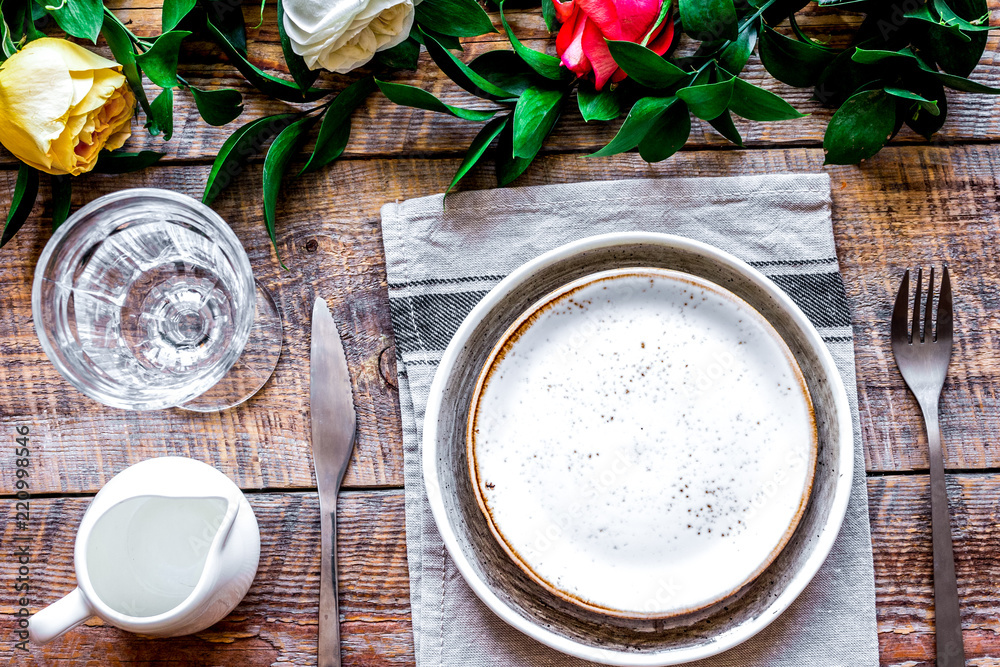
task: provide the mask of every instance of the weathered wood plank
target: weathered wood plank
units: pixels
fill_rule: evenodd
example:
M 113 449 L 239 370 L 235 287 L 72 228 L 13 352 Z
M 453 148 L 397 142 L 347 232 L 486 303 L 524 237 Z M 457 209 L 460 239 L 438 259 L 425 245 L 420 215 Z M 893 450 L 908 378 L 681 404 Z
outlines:
M 72 660 L 77 664 L 159 664 L 176 663 L 269 665 L 279 663 L 315 665 L 316 607 L 318 596 L 318 508 L 315 494 L 265 494 L 249 496 L 262 528 L 262 556 L 257 578 L 245 601 L 226 620 L 193 637 L 150 641 L 119 631 L 95 620 L 45 648 L 32 648 L 30 655 L 38 661 Z M 413 664 L 401 491 L 345 493 L 341 498 L 338 534 L 345 665 Z M 928 486 L 926 475 L 874 477 L 868 481 L 874 550 L 879 635 L 882 665 L 932 666 L 934 647 L 931 534 Z M 996 498 L 1000 495 L 1000 475 L 956 475 L 948 481 L 968 664 L 988 665 L 1000 655 L 999 563 L 994 556 L 1000 548 Z M 73 534 L 89 498 L 33 500 L 30 534 L 32 613 L 69 591 L 73 585 L 72 546 Z M 17 662 L 25 656 L 12 648 L 17 612 L 13 592 L 14 568 L 0 571 L 0 587 L 8 593 L 0 603 L 0 657 Z M 12 501 L 0 507 L 4 543 L 9 545 L 16 530 Z
M 336 203 L 316 194 L 293 197 L 304 204 L 298 227 L 302 235 L 282 251 L 290 272 L 279 268 L 262 223 L 258 190 L 241 181 L 216 207 L 243 240 L 257 278 L 271 290 L 284 317 L 284 349 L 274 376 L 256 397 L 233 409 L 211 415 L 175 410 L 135 413 L 106 408 L 84 397 L 63 380 L 43 355 L 32 325 L 30 301 L 32 273 L 50 226 L 34 217 L 4 250 L 6 261 L 0 269 L 2 329 L 0 374 L 6 383 L 0 390 L 0 429 L 13 437 L 15 425 L 29 425 L 35 453 L 34 492 L 96 491 L 115 473 L 130 464 L 149 457 L 171 454 L 194 456 L 220 467 L 246 488 L 298 488 L 313 486 L 308 405 L 310 311 L 316 294 L 327 299 L 338 322 L 352 370 L 359 423 L 358 440 L 345 483 L 355 486 L 400 485 L 402 481 L 398 395 L 379 373 L 380 357 L 392 342 L 385 286 L 383 253 L 377 218 L 362 216 L 346 198 Z M 135 186 L 163 187 L 199 197 L 208 168 L 150 169 L 134 177 L 92 178 L 88 189 L 76 189 L 77 204 L 104 193 Z M 7 205 L 14 184 L 10 172 L 0 173 L 3 206 Z M 13 467 L 0 472 L 3 490 L 13 489 Z M 332 191 L 337 183 L 322 178 L 311 186 Z
M 878 624 L 882 665 L 934 666 L 933 557 L 931 542 L 929 485 L 928 477 L 920 475 L 875 477 L 868 480 L 871 525 L 873 534 Z M 1000 492 L 1000 477 L 992 475 L 949 475 L 948 485 L 957 576 L 959 588 L 967 665 L 993 665 L 1000 657 L 1000 623 L 997 612 L 1000 565 L 995 556 L 1000 548 L 1000 530 L 996 498 Z
M 341 326 L 354 375 L 360 421 L 359 442 L 347 480 L 351 486 L 400 485 L 402 461 L 397 393 L 378 370 L 392 341 L 378 209 L 384 202 L 442 192 L 459 161 L 454 159 L 343 161 L 327 170 L 287 184 L 279 214 L 278 241 L 289 272 L 280 271 L 263 228 L 259 195 L 259 166 L 252 167 L 215 206 L 246 244 L 256 275 L 272 289 L 286 318 L 286 342 L 277 373 L 260 395 L 245 405 L 217 415 L 202 415 L 175 410 L 136 414 L 105 408 L 76 393 L 58 374 L 41 352 L 30 317 L 30 285 L 33 267 L 48 235 L 46 217 L 37 213 L 4 251 L 5 262 L 0 267 L 3 364 L 0 368 L 0 424 L 11 435 L 15 425 L 29 424 L 36 439 L 35 491 L 94 492 L 117 471 L 144 458 L 169 454 L 194 455 L 220 467 L 244 488 L 310 487 L 311 483 L 307 391 L 308 306 L 317 292 L 327 297 Z M 897 372 L 890 352 L 887 325 L 897 282 L 906 267 L 948 262 L 955 282 L 957 343 L 943 400 L 942 419 L 949 468 L 1000 468 L 1000 407 L 996 401 L 994 377 L 1000 367 L 1000 325 L 992 315 L 1000 305 L 1000 266 L 990 244 L 1000 218 L 1000 147 L 974 145 L 951 148 L 891 147 L 862 167 L 826 168 L 832 179 L 834 228 L 855 324 L 859 397 L 869 470 L 909 470 L 926 468 L 925 438 L 918 410 Z M 822 170 L 822 153 L 814 148 L 740 152 L 725 151 L 685 152 L 658 166 L 646 165 L 635 154 L 593 161 L 574 156 L 547 156 L 529 170 L 519 185 L 620 178 L 706 176 Z M 87 189 L 76 188 L 74 205 L 123 187 L 155 186 L 199 196 L 208 166 L 158 167 L 129 177 L 90 177 Z M 14 174 L 0 170 L 0 209 L 8 205 Z M 474 173 L 469 187 L 490 187 L 492 174 L 487 167 Z M 12 467 L 0 467 L 0 492 L 13 489 Z
M 175 136 L 169 143 L 147 134 L 138 124 L 126 148 L 166 152 L 166 160 L 213 159 L 224 141 L 239 125 L 254 118 L 287 111 L 290 106 L 262 95 L 250 87 L 212 44 L 200 41 L 185 43 L 180 71 L 195 86 L 210 88 L 233 87 L 243 92 L 247 108 L 238 120 L 218 129 L 201 122 L 189 94 L 180 91 L 176 96 Z M 347 155 L 364 157 L 398 155 L 463 154 L 481 126 L 440 114 L 396 106 L 376 92 L 358 111 Z M 812 100 L 812 89 L 796 89 L 772 80 L 755 55 L 742 77 L 779 94 L 810 117 L 788 122 L 754 123 L 736 121 L 748 146 L 820 145 L 831 112 Z M 934 143 L 1000 140 L 999 100 L 989 96 L 949 93 L 949 119 Z M 570 104 L 546 145 L 545 152 L 592 152 L 614 137 L 618 123 L 584 123 L 574 104 Z M 417 72 L 400 72 L 389 75 L 390 80 L 425 87 L 449 103 L 487 109 L 491 104 L 467 94 L 445 78 L 424 52 Z M 278 40 L 274 5 L 265 8 L 265 23 L 259 30 L 249 30 L 251 59 L 265 70 L 280 73 L 285 69 Z M 858 24 L 857 14 L 815 9 L 804 14 L 803 25 L 812 34 L 840 45 Z M 140 36 L 159 32 L 159 10 L 155 2 L 124 0 L 111 4 Z M 511 10 L 515 31 L 533 48 L 554 52 L 554 40 L 548 37 L 538 11 Z M 991 33 L 988 49 L 973 78 L 994 86 L 1000 85 L 999 35 Z M 688 147 L 732 147 L 727 141 L 700 120 L 694 124 Z M 501 34 L 492 34 L 470 40 L 464 58 L 468 60 L 484 51 L 509 47 Z M 351 78 L 325 74 L 320 80 L 321 85 L 341 90 Z M 925 143 L 924 139 L 905 128 L 895 140 L 899 143 Z M 258 24 L 257 8 L 248 3 L 244 8 L 249 26 Z M 994 24 L 1000 19 L 1000 0 L 990 0 Z M 0 163 L 12 164 L 10 155 L 3 151 Z
M 114 665 L 159 665 L 170 664 L 231 665 L 316 664 L 317 606 L 319 591 L 319 512 L 316 494 L 250 494 L 250 500 L 261 527 L 261 558 L 255 582 L 241 605 L 223 621 L 195 636 L 158 640 L 143 639 L 104 624 L 98 618 L 44 648 L 32 646 L 28 653 L 16 649 L 17 599 L 13 591 L 16 567 L 5 567 L 1 576 L 8 595 L 0 601 L 0 657 L 7 663 Z M 371 492 L 342 494 L 339 503 L 338 550 L 345 664 L 371 666 L 412 661 L 412 654 L 402 492 Z M 86 498 L 31 500 L 30 531 L 37 540 L 30 543 L 30 607 L 32 614 L 71 590 L 75 583 L 72 549 L 76 528 L 90 500 Z M 6 557 L 14 561 L 14 501 L 0 508 Z

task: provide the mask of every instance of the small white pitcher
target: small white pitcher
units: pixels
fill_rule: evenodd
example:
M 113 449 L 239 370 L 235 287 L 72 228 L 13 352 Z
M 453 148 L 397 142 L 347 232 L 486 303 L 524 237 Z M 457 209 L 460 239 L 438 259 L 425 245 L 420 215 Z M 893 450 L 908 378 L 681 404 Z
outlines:
M 96 615 L 111 625 L 142 635 L 163 637 L 189 634 L 203 630 L 225 617 L 243 599 L 256 573 L 261 548 L 257 520 L 242 491 L 220 471 L 194 459 L 164 456 L 133 465 L 112 478 L 98 493 L 85 514 L 77 534 L 74 556 L 78 588 L 30 617 L 28 634 L 33 643 L 44 644 Z

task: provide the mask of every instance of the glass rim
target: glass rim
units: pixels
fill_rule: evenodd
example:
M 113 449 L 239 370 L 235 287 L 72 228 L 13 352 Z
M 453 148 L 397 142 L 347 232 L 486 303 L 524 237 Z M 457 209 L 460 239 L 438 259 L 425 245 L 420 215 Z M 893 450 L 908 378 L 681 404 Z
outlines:
M 71 385 L 89 398 L 109 406 L 129 410 L 155 410 L 176 407 L 198 396 L 201 392 L 171 392 L 169 399 L 162 401 L 145 400 L 141 402 L 123 400 L 120 394 L 101 393 L 100 397 L 94 395 L 91 384 L 103 384 L 103 379 L 95 383 L 87 383 L 81 374 L 69 364 L 57 350 L 54 339 L 43 326 L 42 284 L 58 250 L 62 247 L 67 236 L 79 226 L 87 223 L 96 212 L 110 204 L 125 200 L 157 200 L 169 202 L 196 214 L 207 222 L 212 229 L 224 237 L 223 243 L 230 245 L 237 250 L 233 259 L 245 273 L 249 287 L 248 294 L 256 295 L 256 284 L 245 248 L 228 223 L 217 213 L 204 203 L 185 194 L 166 189 L 146 187 L 118 190 L 96 198 L 73 213 L 49 238 L 35 266 L 32 288 L 32 318 L 37 337 L 48 359 Z M 237 326 L 238 343 L 234 345 L 228 359 L 218 366 L 218 383 L 239 359 L 248 339 L 255 318 L 252 310 L 244 326 Z M 88 373 L 90 378 L 99 377 Z

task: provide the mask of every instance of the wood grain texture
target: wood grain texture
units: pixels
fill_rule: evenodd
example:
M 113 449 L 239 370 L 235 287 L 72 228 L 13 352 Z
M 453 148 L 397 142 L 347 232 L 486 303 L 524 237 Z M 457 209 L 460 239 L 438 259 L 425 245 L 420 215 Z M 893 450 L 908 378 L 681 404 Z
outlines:
M 0 270 L 0 435 L 11 447 L 0 459 L 0 523 L 7 567 L 0 569 L 0 660 L 11 664 L 128 665 L 315 665 L 318 584 L 318 510 L 311 469 L 308 403 L 308 309 L 316 293 L 328 299 L 344 338 L 359 416 L 359 439 L 341 498 L 339 532 L 345 665 L 413 665 L 405 543 L 400 420 L 379 213 L 383 203 L 442 192 L 479 125 L 396 106 L 375 93 L 357 112 L 346 160 L 285 186 L 279 211 L 278 248 L 290 271 L 280 270 L 263 227 L 259 155 L 214 206 L 242 239 L 257 277 L 272 290 L 286 319 L 286 339 L 277 372 L 262 392 L 245 405 L 213 416 L 179 411 L 128 413 L 103 407 L 77 393 L 59 376 L 40 349 L 31 319 L 30 290 L 33 267 L 50 233 L 51 205 L 40 207 L 4 252 Z M 736 151 L 704 124 L 696 123 L 686 149 L 665 163 L 650 166 L 633 154 L 597 160 L 582 157 L 611 139 L 618 123 L 584 123 L 575 108 L 568 108 L 539 160 L 515 185 L 649 177 L 678 177 L 826 171 L 832 179 L 834 233 L 854 320 L 860 405 L 873 532 L 881 664 L 928 667 L 934 663 L 932 567 L 926 476 L 890 474 L 926 470 L 926 441 L 918 409 L 899 376 L 889 349 L 887 323 L 898 280 L 908 266 L 949 263 L 956 290 L 956 350 L 941 404 L 947 467 L 988 473 L 954 475 L 949 484 L 969 665 L 1000 665 L 1000 576 L 998 515 L 1000 414 L 995 379 L 1000 366 L 1000 269 L 994 246 L 1000 218 L 1000 102 L 990 97 L 949 93 L 950 120 L 931 144 L 905 130 L 891 147 L 861 166 L 824 168 L 821 141 L 830 112 L 811 100 L 812 92 L 773 82 L 754 56 L 743 77 L 778 93 L 812 117 L 785 123 L 738 124 L 751 150 Z M 216 466 L 248 491 L 262 528 L 262 559 L 256 582 L 244 602 L 225 621 L 193 637 L 148 641 L 93 621 L 47 648 L 15 653 L 15 570 L 14 436 L 20 425 L 31 427 L 31 491 L 51 496 L 32 500 L 29 528 L 32 613 L 73 588 L 72 537 L 91 495 L 118 471 L 145 458 L 173 454 L 192 456 Z M 235 87 L 245 94 L 246 110 L 237 121 L 215 129 L 198 119 L 188 94 L 178 93 L 174 140 L 166 143 L 137 129 L 126 148 L 166 151 L 163 164 L 130 176 L 89 175 L 74 181 L 74 208 L 121 187 L 164 187 L 200 198 L 210 163 L 226 137 L 244 121 L 290 109 L 253 91 L 211 44 L 191 40 L 183 49 L 181 72 L 199 88 Z M 419 71 L 394 73 L 391 79 L 427 88 L 449 103 L 488 108 L 445 79 L 424 53 Z M 250 30 L 251 59 L 269 72 L 284 74 L 272 3 L 259 30 Z M 812 35 L 842 46 L 858 17 L 831 8 L 804 13 L 802 25 Z M 142 36 L 159 32 L 159 0 L 109 0 L 109 5 Z M 518 35 L 532 47 L 553 52 L 537 11 L 515 10 L 508 15 Z M 998 86 L 1000 36 L 994 33 L 974 78 Z M 15 178 L 12 157 L 0 150 L 0 211 L 7 208 Z M 464 59 L 508 45 L 500 34 L 468 40 Z M 492 170 L 487 166 L 474 171 L 464 188 L 494 187 Z M 324 75 L 320 84 L 342 89 L 347 79 Z M 1000 18 L 1000 0 L 989 0 L 994 25 Z M 248 25 L 257 25 L 256 8 L 246 3 Z
M 63 660 L 82 665 L 148 665 L 181 664 L 236 665 L 315 665 L 318 584 L 318 502 L 313 493 L 256 493 L 249 496 L 262 528 L 262 556 L 257 578 L 246 599 L 223 621 L 196 636 L 148 641 L 108 626 L 96 619 L 44 648 L 33 647 L 27 656 L 12 648 L 17 614 L 12 592 L 15 574 L 11 567 L 0 572 L 0 590 L 7 591 L 0 603 L 0 658 L 15 664 L 57 664 Z M 345 665 L 413 665 L 405 544 L 402 491 L 367 491 L 342 494 L 338 534 Z M 923 474 L 869 478 L 870 517 L 873 533 L 879 640 L 882 666 L 931 667 L 934 656 L 932 570 L 928 479 Z M 1000 548 L 1000 474 L 951 476 L 949 486 L 967 658 L 970 665 L 989 665 L 1000 656 L 1000 604 L 997 587 L 1000 580 L 1000 563 L 994 556 Z M 32 612 L 72 590 L 75 579 L 72 562 L 72 538 L 89 498 L 33 500 L 28 543 L 31 556 Z M 0 507 L 4 544 L 10 544 L 17 531 L 11 502 Z
M 32 646 L 28 653 L 15 649 L 17 600 L 13 592 L 17 568 L 2 569 L 3 590 L 12 592 L 0 599 L 0 660 L 9 664 L 131 665 L 316 665 L 319 582 L 319 502 L 315 493 L 278 494 L 250 494 L 249 499 L 261 527 L 261 558 L 255 582 L 241 604 L 226 619 L 197 635 L 168 639 L 146 640 L 94 620 L 44 648 Z M 412 662 L 412 652 L 402 495 L 401 491 L 341 494 L 338 533 L 342 627 L 346 666 Z M 31 609 L 32 613 L 70 591 L 75 585 L 72 548 L 75 531 L 89 503 L 89 497 L 30 500 Z M 12 502 L 0 506 L 5 550 L 13 555 L 14 536 L 23 537 L 15 522 Z
M 4 312 L 0 399 L 0 429 L 12 434 L 16 425 L 28 425 L 37 457 L 32 490 L 36 492 L 93 492 L 122 468 L 149 457 L 173 454 L 196 457 L 219 468 L 245 488 L 313 488 L 308 401 L 310 308 L 316 294 L 326 298 L 338 323 L 352 371 L 359 424 L 357 444 L 345 483 L 354 486 L 399 486 L 402 482 L 398 395 L 380 373 L 381 354 L 392 344 L 378 221 L 371 222 L 371 211 L 363 217 L 345 200 L 335 204 L 301 192 L 289 199 L 307 204 L 296 224 L 300 237 L 281 250 L 291 271 L 280 270 L 264 229 L 258 189 L 240 184 L 215 206 L 244 242 L 257 278 L 270 289 L 284 317 L 284 347 L 275 374 L 259 394 L 239 407 L 219 413 L 200 414 L 177 409 L 139 413 L 110 409 L 84 397 L 59 376 L 42 351 L 32 324 L 30 298 L 33 267 L 49 234 L 47 221 L 34 217 L 4 250 L 7 261 L 0 269 L 0 311 Z M 157 186 L 200 197 L 208 168 L 148 170 L 136 176 L 93 178 L 89 190 L 76 189 L 76 204 L 124 187 Z M 0 172 L 0 190 L 7 199 L 13 189 L 13 173 Z M 13 467 L 0 472 L 4 492 L 13 489 Z M 332 189 L 336 183 L 330 180 L 323 189 Z
M 169 143 L 147 134 L 138 123 L 125 149 L 165 151 L 165 160 L 212 160 L 227 137 L 240 125 L 258 117 L 287 111 L 290 105 L 266 98 L 248 85 L 213 44 L 192 38 L 184 42 L 179 72 L 193 85 L 208 89 L 230 87 L 242 91 L 247 108 L 238 119 L 223 127 L 210 127 L 199 118 L 189 93 L 176 93 L 175 136 Z M 463 121 L 447 115 L 396 106 L 377 92 L 356 112 L 354 130 L 346 155 L 367 157 L 405 155 L 411 156 L 463 154 L 482 125 Z M 780 84 L 766 73 L 755 54 L 742 76 L 746 80 L 777 93 L 809 117 L 787 122 L 753 123 L 736 120 L 747 146 L 819 146 L 832 111 L 813 101 L 813 91 Z M 948 93 L 949 119 L 933 142 L 939 144 L 1000 140 L 1000 101 L 990 96 Z M 545 146 L 544 152 L 591 152 L 609 142 L 620 123 L 584 122 L 572 101 Z M 417 72 L 398 72 L 387 75 L 390 80 L 420 86 L 440 96 L 447 103 L 475 108 L 492 108 L 490 103 L 471 96 L 449 81 L 423 52 Z M 251 59 L 264 70 L 281 75 L 286 72 L 278 40 L 274 4 L 266 6 L 262 28 L 249 31 Z M 848 12 L 811 8 L 802 13 L 804 28 L 811 34 L 841 47 L 859 23 L 859 15 Z M 140 36 L 156 35 L 160 29 L 159 3 L 142 0 L 109 0 L 108 4 Z M 515 32 L 532 48 L 554 53 L 554 39 L 547 34 L 538 10 L 510 10 L 510 18 Z M 991 33 L 988 49 L 972 78 L 994 86 L 1000 85 L 998 50 L 1000 35 Z M 688 147 L 733 147 L 705 123 L 695 120 Z M 502 34 L 494 33 L 468 40 L 463 58 L 467 61 L 483 52 L 509 46 Z M 355 78 L 324 74 L 318 85 L 340 90 Z M 248 27 L 258 25 L 259 6 L 248 2 L 244 7 Z M 898 143 L 927 143 L 906 127 L 894 141 Z M 1000 0 L 989 0 L 994 24 L 1000 19 Z M 14 164 L 10 155 L 3 151 L 0 164 Z M 498 14 L 493 14 L 494 25 L 499 25 Z M 101 41 L 101 52 L 110 54 Z
M 397 391 L 380 370 L 392 341 L 378 209 L 385 202 L 442 192 L 459 162 L 454 159 L 345 160 L 331 168 L 287 184 L 279 212 L 278 245 L 290 271 L 279 269 L 264 230 L 257 188 L 260 166 L 252 166 L 215 205 L 247 246 L 256 275 L 273 290 L 286 319 L 286 342 L 275 377 L 256 398 L 236 409 L 210 416 L 180 411 L 128 413 L 98 405 L 71 389 L 42 354 L 30 318 L 31 271 L 48 235 L 47 211 L 35 215 L 7 248 L 0 272 L 4 364 L 0 368 L 0 419 L 11 434 L 15 425 L 29 424 L 39 453 L 33 478 L 36 492 L 93 492 L 123 467 L 151 456 L 178 454 L 202 458 L 234 478 L 245 489 L 311 487 L 308 415 L 308 306 L 316 292 L 327 298 L 342 329 L 355 383 L 360 424 L 359 441 L 346 483 L 352 486 L 401 485 L 401 446 Z M 872 472 L 926 469 L 926 441 L 918 408 L 903 384 L 890 353 L 887 324 L 899 278 L 907 267 L 948 262 L 956 289 L 956 348 L 943 398 L 942 416 L 947 466 L 954 469 L 1000 468 L 1000 411 L 995 394 L 995 375 L 1000 366 L 1000 325 L 994 315 L 1000 305 L 1000 266 L 991 245 L 1000 217 L 999 147 L 969 145 L 957 147 L 892 147 L 861 167 L 824 168 L 832 178 L 834 231 L 854 319 L 859 395 L 867 465 Z M 648 165 L 633 154 L 597 160 L 568 155 L 544 157 L 519 181 L 519 185 L 637 177 L 674 177 L 822 171 L 822 153 L 816 149 L 685 152 L 660 165 Z M 75 192 L 74 205 L 125 186 L 157 186 L 199 196 L 208 166 L 155 167 L 127 177 L 91 177 L 89 189 Z M 12 171 L 0 171 L 0 207 L 5 206 L 15 178 Z M 469 187 L 490 187 L 492 175 L 487 167 L 474 173 Z M 0 492 L 13 489 L 12 467 L 0 467 Z

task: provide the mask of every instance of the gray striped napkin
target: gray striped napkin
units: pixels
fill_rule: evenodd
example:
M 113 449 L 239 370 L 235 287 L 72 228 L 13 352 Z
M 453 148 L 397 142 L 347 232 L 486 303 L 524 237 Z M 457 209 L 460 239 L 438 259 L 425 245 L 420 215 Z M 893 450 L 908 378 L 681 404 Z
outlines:
M 382 221 L 392 318 L 397 349 L 403 427 L 407 546 L 416 661 L 419 666 L 496 666 L 585 665 L 529 639 L 494 616 L 470 590 L 447 555 L 429 509 L 421 474 L 421 433 L 428 390 L 444 349 L 468 312 L 501 279 L 523 263 L 551 249 L 585 236 L 623 230 L 669 232 L 701 240 L 733 253 L 764 272 L 795 300 L 823 336 L 842 373 L 854 414 L 855 477 L 846 521 L 827 561 L 805 592 L 781 617 L 753 639 L 703 664 L 715 667 L 802 666 L 865 666 L 878 664 L 872 555 L 857 399 L 850 313 L 836 257 L 830 215 L 830 186 L 827 174 L 598 182 L 458 193 L 449 197 L 446 211 L 439 195 L 383 206 Z

